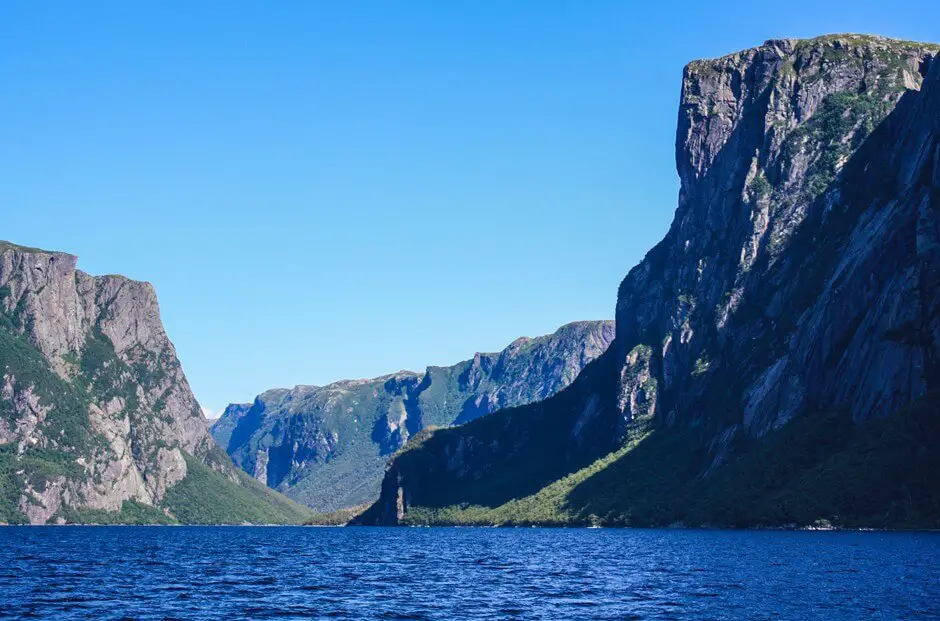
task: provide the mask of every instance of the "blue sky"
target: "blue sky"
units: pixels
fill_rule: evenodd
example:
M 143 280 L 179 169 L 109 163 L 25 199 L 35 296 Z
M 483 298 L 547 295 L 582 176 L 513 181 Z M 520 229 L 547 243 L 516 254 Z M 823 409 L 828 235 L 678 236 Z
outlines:
M 452 363 L 578 319 L 611 318 L 620 279 L 667 230 L 678 190 L 673 151 L 681 69 L 691 59 L 718 56 L 780 37 L 804 37 L 834 32 L 868 32 L 940 42 L 940 4 L 925 2 L 908 9 L 882 2 L 777 3 L 693 2 L 509 2 L 144 2 L 122 3 L 7 2 L 0 4 L 0 239 L 72 252 L 87 273 L 120 273 L 155 284 L 165 324 L 199 400 L 213 411 L 263 390 Z

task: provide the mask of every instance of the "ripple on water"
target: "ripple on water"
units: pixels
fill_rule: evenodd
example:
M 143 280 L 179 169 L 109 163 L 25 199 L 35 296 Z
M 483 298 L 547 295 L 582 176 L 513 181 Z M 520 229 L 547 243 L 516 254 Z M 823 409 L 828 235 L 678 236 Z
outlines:
M 0 527 L 0 619 L 164 619 L 169 618 L 336 619 L 720 619 L 756 618 L 803 619 L 824 614 L 827 619 L 937 618 L 940 599 L 940 534 L 735 532 L 666 530 L 466 529 L 375 529 L 87 527 Z

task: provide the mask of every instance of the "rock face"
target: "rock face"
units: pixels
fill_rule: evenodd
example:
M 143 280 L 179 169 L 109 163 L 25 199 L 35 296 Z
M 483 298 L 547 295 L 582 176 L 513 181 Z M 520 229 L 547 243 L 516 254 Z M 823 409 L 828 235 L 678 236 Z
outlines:
M 914 157 L 898 137 L 888 136 L 892 123 L 868 140 L 906 93 L 912 102 L 938 48 L 856 35 L 803 41 L 783 40 L 720 59 L 689 64 L 684 73 L 677 139 L 677 166 L 681 182 L 679 205 L 669 234 L 621 284 L 617 307 L 618 346 L 625 357 L 637 347 L 649 347 L 661 414 L 678 422 L 731 401 L 730 418 L 717 424 L 741 425 L 750 434 L 761 435 L 803 410 L 849 407 L 858 420 L 890 414 L 925 391 L 926 369 L 912 372 L 926 352 L 881 336 L 886 332 L 920 320 L 921 306 L 889 304 L 890 299 L 915 296 L 921 268 L 914 231 L 900 219 L 916 217 L 919 208 L 872 210 L 871 200 L 902 198 L 873 186 L 871 179 L 885 168 L 872 149 L 888 147 L 900 157 Z M 627 403 L 620 414 L 628 421 L 644 413 Z M 868 180 L 867 194 L 859 194 L 857 184 Z
M 53 522 L 82 521 L 83 516 L 112 514 L 116 521 L 128 502 L 158 520 L 175 519 L 167 492 L 188 476 L 188 456 L 234 483 L 239 477 L 213 440 L 160 320 L 157 298 L 151 285 L 118 276 L 92 277 L 76 269 L 76 256 L 38 250 L 0 242 L 0 467 L 2 521 Z
M 676 145 L 681 188 L 675 217 L 668 233 L 625 278 L 618 293 L 615 340 L 605 355 L 587 368 L 568 390 L 542 403 L 503 412 L 460 429 L 434 434 L 393 462 L 385 478 L 381 501 L 370 511 L 369 520 L 395 524 L 412 509 L 509 499 L 544 485 L 619 447 L 642 429 L 666 437 L 694 437 L 701 457 L 681 481 L 709 475 L 736 456 L 735 447 L 767 436 L 796 417 L 845 410 L 857 425 L 889 416 L 925 396 L 937 381 L 940 245 L 940 65 L 937 46 L 856 35 L 837 35 L 808 40 L 778 40 L 719 59 L 693 62 L 684 69 Z M 534 470 L 535 454 L 560 456 Z M 533 433 L 533 426 L 549 419 L 552 433 Z
M 426 428 L 461 424 L 497 410 L 547 398 L 572 382 L 584 366 L 602 354 L 614 337 L 613 321 L 592 321 L 567 324 L 551 335 L 535 338 L 519 338 L 499 353 L 478 353 L 472 359 L 447 367 L 429 367 L 422 375 L 406 371 L 373 379 L 340 381 L 323 387 L 309 386 L 270 390 L 258 396 L 252 404 L 230 404 L 211 431 L 239 467 L 259 480 L 320 511 L 331 511 L 375 500 L 387 458 L 418 432 Z

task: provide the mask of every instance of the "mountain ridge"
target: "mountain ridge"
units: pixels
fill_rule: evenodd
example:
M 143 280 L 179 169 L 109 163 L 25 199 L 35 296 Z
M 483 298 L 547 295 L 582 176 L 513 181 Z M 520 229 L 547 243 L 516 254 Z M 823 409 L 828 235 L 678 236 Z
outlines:
M 602 353 L 613 337 L 614 327 L 612 321 L 576 321 L 563 325 L 550 335 L 517 338 L 500 352 L 478 352 L 472 358 L 449 366 L 430 366 L 422 373 L 403 371 L 369 379 L 343 380 L 322 386 L 298 386 L 265 391 L 251 404 L 231 404 L 211 431 L 218 442 L 247 473 L 320 511 L 336 511 L 375 500 L 386 459 L 411 437 L 425 428 L 459 424 L 505 407 L 543 398 L 566 386 L 588 362 Z

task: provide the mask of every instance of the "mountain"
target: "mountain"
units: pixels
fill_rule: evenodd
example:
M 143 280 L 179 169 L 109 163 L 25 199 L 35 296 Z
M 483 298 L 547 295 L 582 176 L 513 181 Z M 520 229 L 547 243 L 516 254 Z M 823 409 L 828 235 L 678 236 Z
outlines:
M 309 386 L 270 390 L 259 395 L 252 404 L 230 404 L 211 431 L 239 467 L 259 480 L 320 511 L 333 511 L 371 502 L 377 498 L 387 458 L 415 434 L 426 428 L 461 424 L 497 410 L 546 398 L 571 383 L 583 367 L 604 352 L 615 334 L 613 321 L 587 321 L 567 324 L 549 336 L 517 339 L 500 353 L 477 353 L 473 358 L 448 367 L 430 367 L 422 374 L 405 371 L 373 379 L 340 381 L 323 387 Z
M 676 143 L 677 168 L 681 184 L 675 216 L 668 233 L 624 279 L 618 292 L 615 341 L 565 390 L 542 402 L 504 410 L 461 427 L 420 434 L 389 465 L 379 500 L 358 520 L 362 523 L 577 524 L 645 525 L 702 524 L 737 526 L 831 523 L 848 526 L 940 527 L 940 406 L 937 365 L 940 341 L 940 46 L 867 36 L 837 35 L 807 40 L 777 40 L 718 59 L 692 62 L 683 71 Z
M 150 284 L 116 276 L 93 277 L 75 269 L 77 257 L 0 242 L 0 521 L 10 523 L 295 523 L 307 519 L 309 512 L 239 472 L 210 436 L 204 419 L 161 322 L 155 292 Z

